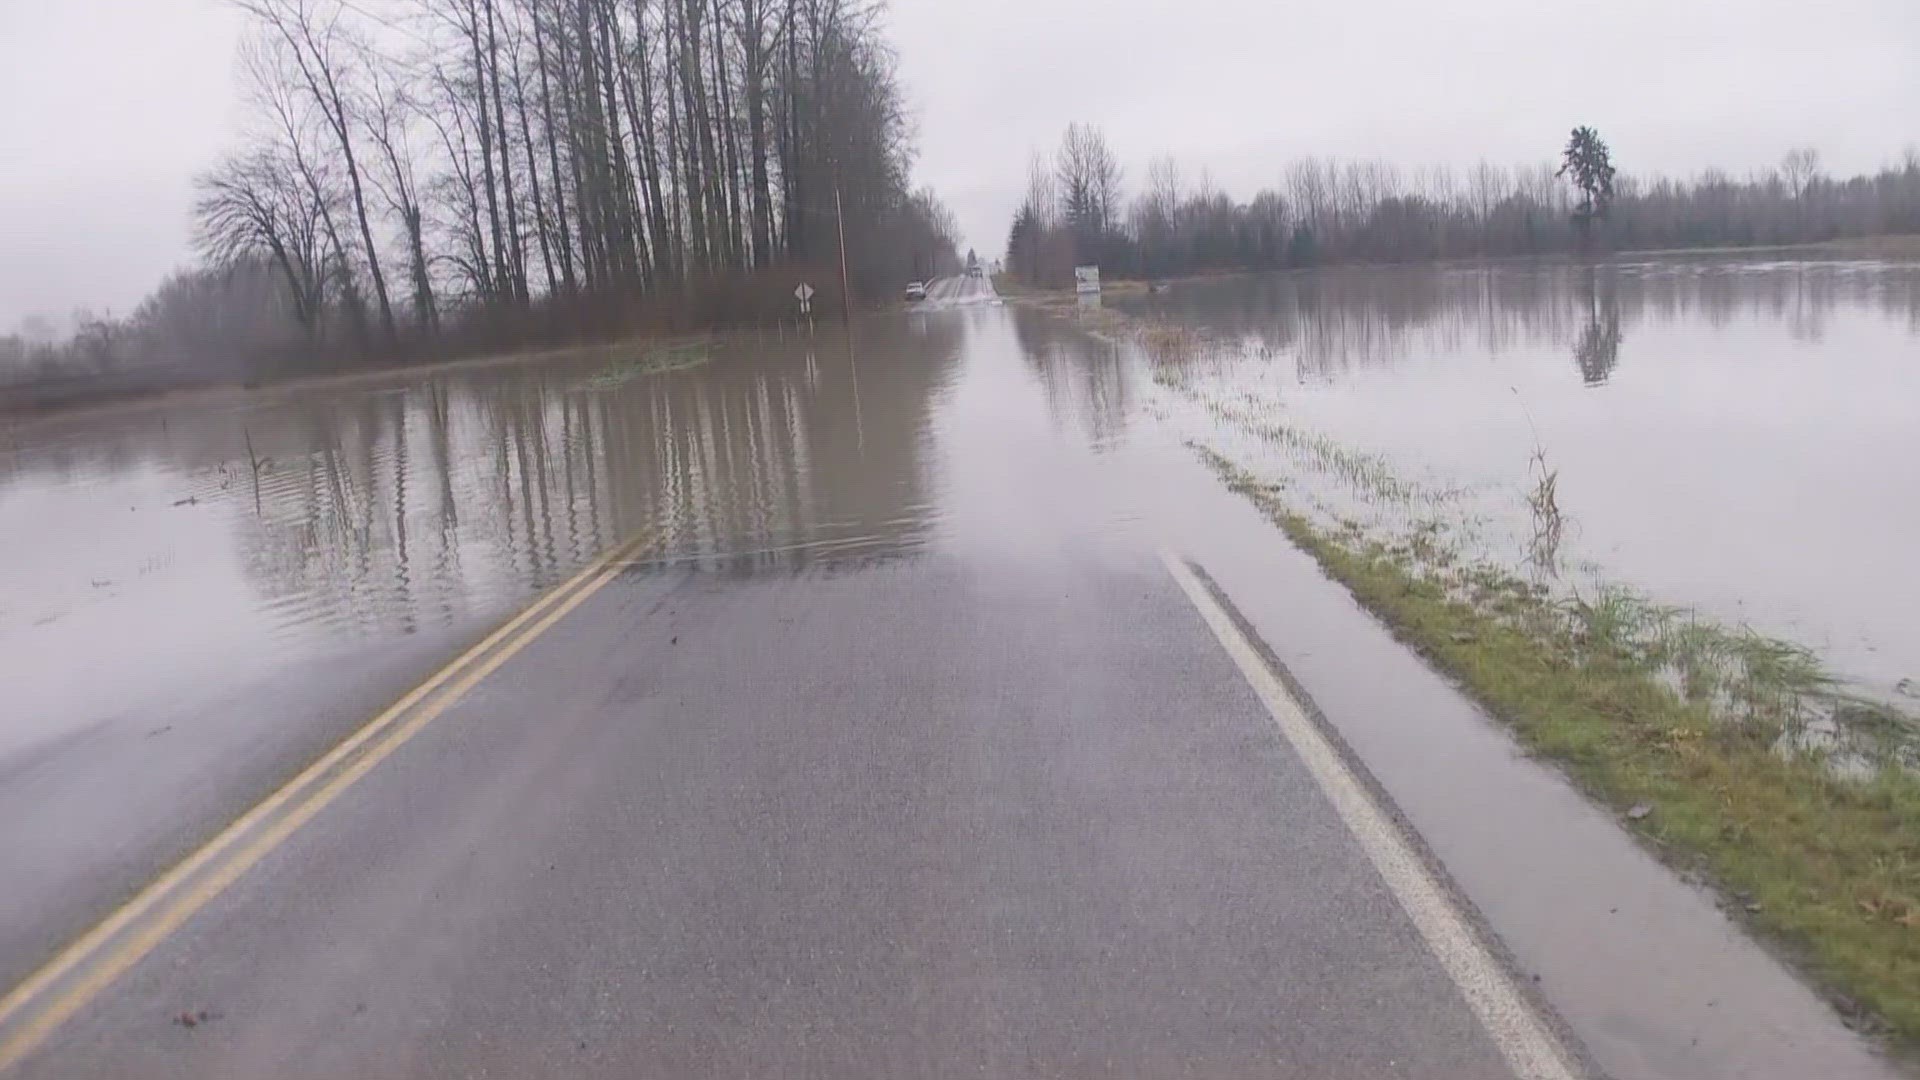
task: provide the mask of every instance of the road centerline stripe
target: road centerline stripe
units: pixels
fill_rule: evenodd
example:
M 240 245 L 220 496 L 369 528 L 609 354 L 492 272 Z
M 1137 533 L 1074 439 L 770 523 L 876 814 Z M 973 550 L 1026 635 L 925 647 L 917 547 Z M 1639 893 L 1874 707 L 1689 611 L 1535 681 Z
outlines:
M 1389 888 L 1398 903 L 1520 1080 L 1574 1080 L 1583 1073 L 1571 1063 L 1575 1060 L 1477 934 L 1469 920 L 1393 818 L 1354 772 L 1326 734 L 1321 731 L 1193 568 L 1169 552 L 1161 552 L 1162 562 L 1231 658 Z
M 651 536 L 641 535 L 619 544 L 546 593 L 359 728 L 81 936 L 0 999 L 0 1070 L 8 1069 L 273 848 L 488 675 L 619 574 Z M 42 1010 L 28 1015 L 35 1000 L 78 972 L 79 978 Z M 266 830 L 232 856 L 228 851 L 264 824 Z M 302 794 L 332 773 L 332 777 L 301 801 Z

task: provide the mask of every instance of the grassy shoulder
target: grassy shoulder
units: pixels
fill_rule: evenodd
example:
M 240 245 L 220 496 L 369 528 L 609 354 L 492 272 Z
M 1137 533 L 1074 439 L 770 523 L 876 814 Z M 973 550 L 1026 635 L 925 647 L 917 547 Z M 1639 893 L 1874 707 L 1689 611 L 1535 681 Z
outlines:
M 1623 812 L 1623 820 L 1668 861 L 1723 889 L 1730 912 L 1761 930 L 1827 990 L 1850 1022 L 1880 1030 L 1910 1050 L 1920 1046 L 1920 781 L 1911 769 L 1884 759 L 1877 767 L 1842 769 L 1823 751 L 1782 752 L 1803 692 L 1821 683 L 1805 652 L 1740 633 L 1687 622 L 1655 636 L 1632 632 L 1662 614 L 1617 598 L 1571 605 L 1494 567 L 1458 561 L 1417 532 L 1409 539 L 1382 542 L 1355 526 L 1325 527 L 1288 505 L 1282 486 L 1264 481 L 1210 449 L 1199 450 L 1232 490 L 1247 498 L 1404 641 L 1457 681 L 1511 727 L 1532 751 L 1559 763 L 1591 796 Z M 1736 656 L 1733 678 L 1688 675 L 1701 656 Z

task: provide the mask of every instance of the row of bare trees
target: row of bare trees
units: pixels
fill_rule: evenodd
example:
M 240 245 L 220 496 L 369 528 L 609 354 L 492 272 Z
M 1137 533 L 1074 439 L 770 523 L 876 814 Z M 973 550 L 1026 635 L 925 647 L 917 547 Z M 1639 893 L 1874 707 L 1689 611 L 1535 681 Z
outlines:
M 193 213 L 202 263 L 175 274 L 129 316 L 79 318 L 79 332 L 50 339 L 0 338 L 0 384 L 114 382 L 105 392 L 300 370 L 350 357 L 449 356 L 644 326 L 761 322 L 791 314 L 798 281 L 817 287 L 816 310 L 837 311 L 843 280 L 854 295 L 890 295 L 905 281 L 955 270 L 955 221 L 932 192 L 910 188 L 913 143 L 882 22 L 884 0 L 233 0 L 248 22 L 241 50 L 248 120 L 239 145 L 199 177 Z
M 392 0 L 376 10 L 372 0 L 237 0 L 251 24 L 242 55 L 256 120 L 244 145 L 201 176 L 195 212 L 203 251 L 217 264 L 262 260 L 279 271 L 290 321 L 307 337 L 333 336 L 372 352 L 453 332 L 448 319 L 494 327 L 570 317 L 639 297 L 674 295 L 778 268 L 804 268 L 837 284 L 844 221 L 845 268 L 855 293 L 891 291 L 903 279 L 952 265 L 953 223 L 931 194 L 909 189 L 912 148 L 877 4 L 869 0 Z
M 1780 166 L 1737 179 L 1715 170 L 1689 180 L 1614 176 L 1606 163 L 1606 191 L 1597 203 L 1580 185 L 1582 175 L 1598 190 L 1596 170 L 1547 164 L 1509 168 L 1482 163 L 1462 171 L 1444 167 L 1405 169 L 1379 162 L 1300 159 L 1285 167 L 1279 185 L 1237 202 L 1202 176 L 1191 182 L 1171 158 L 1150 163 L 1139 191 L 1127 199 L 1117 158 L 1096 128 L 1072 125 L 1054 156 L 1037 156 L 1029 166 L 1027 192 L 1010 229 L 1007 258 L 1013 273 L 1035 283 L 1065 284 L 1075 263 L 1097 262 L 1110 274 L 1156 276 L 1211 269 L 1264 269 L 1349 261 L 1392 261 L 1544 255 L 1601 247 L 1624 249 L 1781 244 L 1865 236 L 1920 233 L 1920 152 L 1872 175 L 1838 179 L 1823 173 L 1817 153 L 1802 148 L 1787 155 Z

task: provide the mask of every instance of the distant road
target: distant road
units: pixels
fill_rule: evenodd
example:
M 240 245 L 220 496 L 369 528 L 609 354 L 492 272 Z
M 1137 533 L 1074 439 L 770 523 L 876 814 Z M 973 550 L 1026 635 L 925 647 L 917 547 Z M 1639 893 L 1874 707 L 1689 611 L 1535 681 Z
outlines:
M 925 305 L 947 307 L 996 302 L 999 298 L 988 278 L 961 275 L 937 279 L 929 284 Z

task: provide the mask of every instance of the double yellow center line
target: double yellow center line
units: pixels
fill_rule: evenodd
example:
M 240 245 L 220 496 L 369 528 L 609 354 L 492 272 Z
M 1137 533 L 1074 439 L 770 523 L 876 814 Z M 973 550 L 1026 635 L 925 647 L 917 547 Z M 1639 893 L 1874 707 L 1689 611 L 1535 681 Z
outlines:
M 613 579 L 652 538 L 642 534 L 607 551 L 376 716 L 68 946 L 0 999 L 0 1072 L 9 1069 L 285 839 L 527 645 Z

